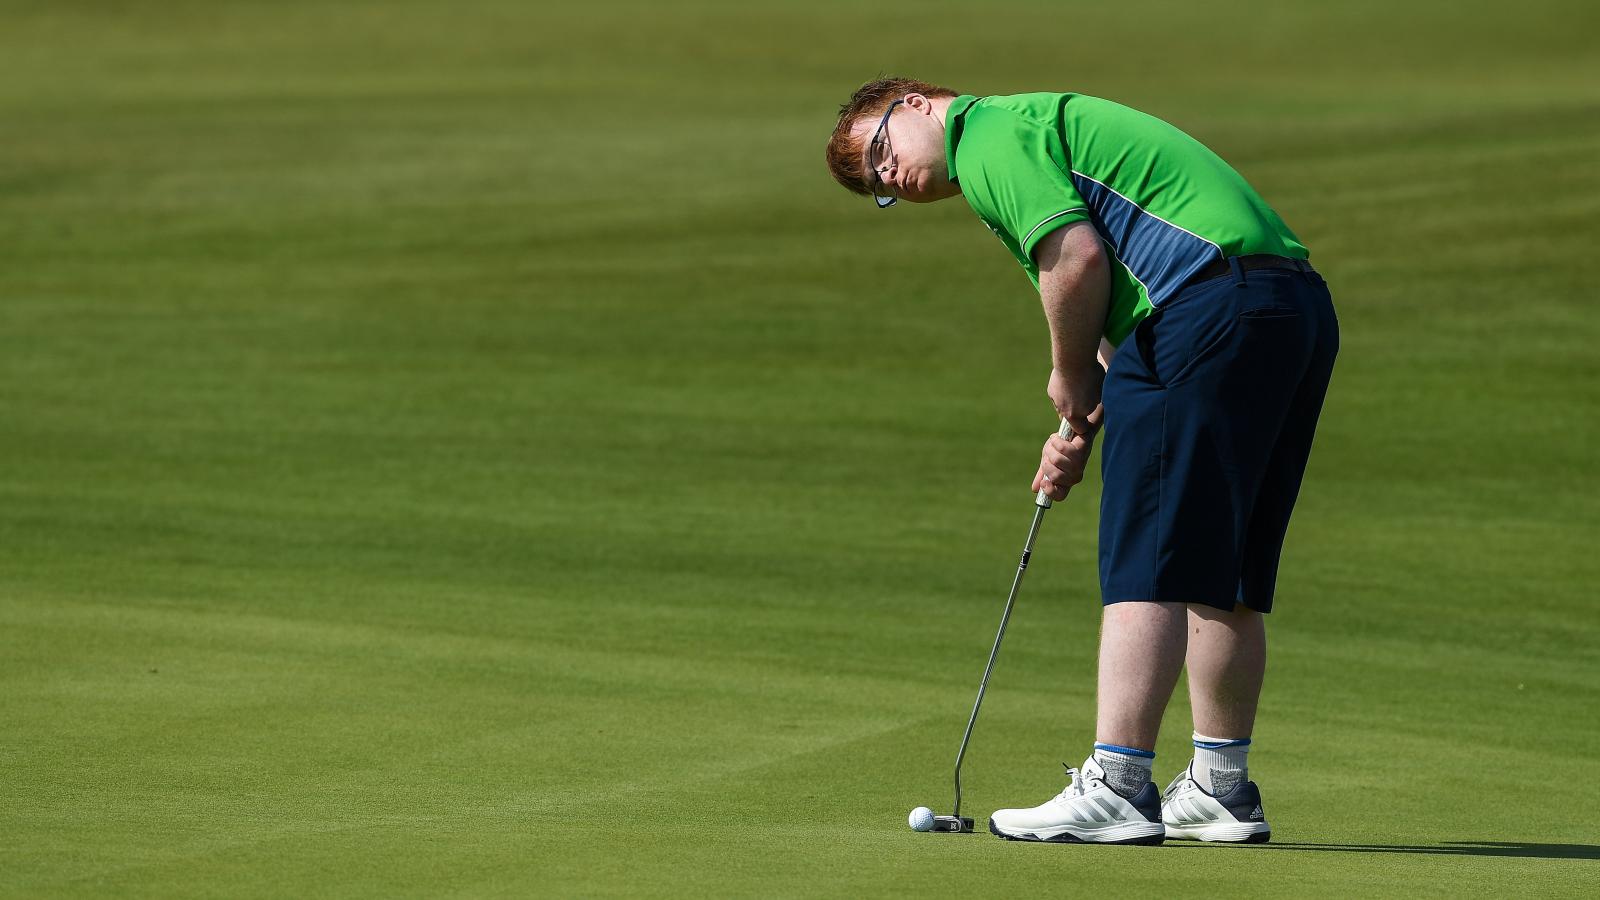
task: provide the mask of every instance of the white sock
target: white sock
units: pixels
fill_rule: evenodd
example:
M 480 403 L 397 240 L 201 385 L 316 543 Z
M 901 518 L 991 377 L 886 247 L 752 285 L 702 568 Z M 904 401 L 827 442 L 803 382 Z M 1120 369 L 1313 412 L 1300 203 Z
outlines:
M 1192 775 L 1203 789 L 1214 796 L 1225 795 L 1247 779 L 1247 757 L 1251 742 L 1250 738 L 1229 739 L 1205 736 L 1195 732 L 1193 738 L 1195 753 Z
M 1132 798 L 1150 782 L 1155 752 L 1140 749 L 1100 743 L 1095 743 L 1093 756 L 1105 772 L 1107 785 L 1125 798 Z

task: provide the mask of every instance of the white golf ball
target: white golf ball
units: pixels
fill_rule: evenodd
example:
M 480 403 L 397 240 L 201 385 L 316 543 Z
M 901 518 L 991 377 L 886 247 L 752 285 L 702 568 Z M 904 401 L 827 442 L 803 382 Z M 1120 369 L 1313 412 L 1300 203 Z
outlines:
M 934 822 L 934 814 L 928 807 L 917 807 L 910 812 L 908 819 L 910 827 L 916 832 L 926 832 L 932 829 Z

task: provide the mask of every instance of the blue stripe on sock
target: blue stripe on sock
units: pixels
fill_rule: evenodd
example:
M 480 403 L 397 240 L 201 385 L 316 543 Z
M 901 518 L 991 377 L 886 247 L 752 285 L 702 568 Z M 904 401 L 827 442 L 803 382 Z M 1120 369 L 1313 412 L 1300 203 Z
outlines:
M 1094 745 L 1094 750 L 1105 750 L 1111 752 L 1123 754 L 1139 758 L 1153 759 L 1156 754 L 1152 751 L 1096 742 Z
M 1197 740 L 1193 741 L 1193 745 L 1197 748 L 1212 750 L 1217 750 L 1230 747 L 1249 746 L 1252 739 L 1246 738 L 1227 741 L 1211 742 L 1205 742 Z

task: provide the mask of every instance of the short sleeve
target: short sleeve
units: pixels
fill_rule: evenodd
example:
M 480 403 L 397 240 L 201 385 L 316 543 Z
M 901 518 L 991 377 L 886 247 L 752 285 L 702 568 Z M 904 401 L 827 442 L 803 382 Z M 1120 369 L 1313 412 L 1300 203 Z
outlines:
M 1052 129 L 1005 110 L 985 110 L 981 119 L 969 122 L 961 151 L 976 150 L 973 160 L 961 159 L 963 169 L 971 168 L 972 172 L 962 174 L 963 190 L 983 195 L 968 197 L 987 207 L 988 217 L 1014 237 L 1023 257 L 1029 259 L 1036 244 L 1053 231 L 1070 224 L 1090 219 L 1086 204 L 1066 173 L 1065 150 Z

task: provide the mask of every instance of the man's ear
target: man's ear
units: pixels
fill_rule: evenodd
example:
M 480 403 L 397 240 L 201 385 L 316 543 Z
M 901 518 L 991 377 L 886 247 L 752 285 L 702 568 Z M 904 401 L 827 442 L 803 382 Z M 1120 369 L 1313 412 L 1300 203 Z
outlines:
M 918 112 L 924 114 L 928 113 L 931 109 L 931 103 L 927 97 L 919 93 L 908 93 L 903 102 L 905 106 Z

